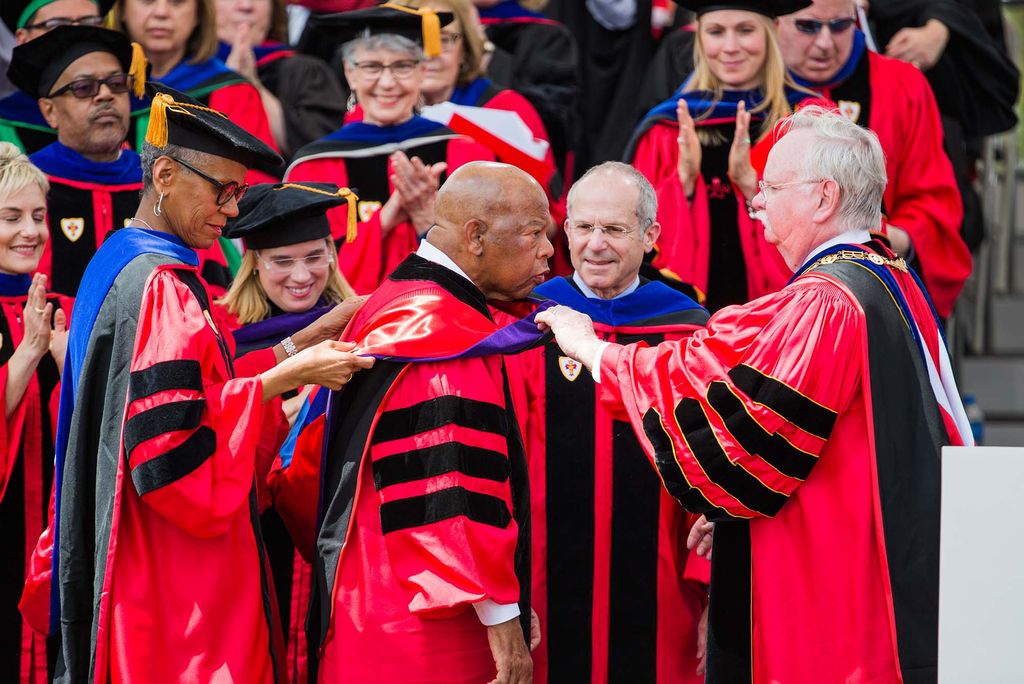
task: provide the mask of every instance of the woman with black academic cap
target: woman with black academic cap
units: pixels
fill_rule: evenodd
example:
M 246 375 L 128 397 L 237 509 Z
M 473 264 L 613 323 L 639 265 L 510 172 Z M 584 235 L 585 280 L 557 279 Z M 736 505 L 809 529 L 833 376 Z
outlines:
M 433 198 L 446 173 L 470 161 L 495 159 L 488 149 L 438 123 L 415 114 L 424 76 L 424 58 L 441 54 L 440 26 L 450 23 L 453 15 L 386 4 L 374 8 L 311 18 L 299 48 L 332 61 L 340 44 L 346 77 L 363 112 L 363 121 L 348 123 L 330 135 L 299 150 L 284 177 L 289 182 L 324 181 L 359 187 L 358 230 L 347 230 L 347 214 L 339 208 L 328 211 L 334 240 L 339 243 L 340 268 L 357 293 L 368 294 L 411 252 L 433 224 Z
M 355 296 L 337 267 L 337 251 L 330 237 L 330 227 L 325 214 L 328 209 L 347 205 L 354 221 L 355 197 L 348 189 L 325 183 L 294 184 L 254 185 L 239 202 L 239 215 L 228 220 L 224 235 L 229 238 L 242 240 L 246 248 L 237 276 L 226 296 L 219 301 L 240 327 L 233 331 L 240 364 L 268 351 L 283 339 L 287 349 L 292 336 L 335 307 L 346 310 L 342 318 L 346 321 L 364 300 Z M 261 526 L 274 581 L 277 603 L 285 633 L 288 671 L 292 682 L 306 681 L 305 611 L 310 591 L 311 567 L 298 553 L 261 480 L 258 484 L 261 512 Z M 284 394 L 283 412 L 277 412 L 276 430 L 265 431 L 257 452 L 257 473 L 288 467 L 291 455 L 280 452 L 284 438 L 309 390 Z
M 777 291 L 792 276 L 775 248 L 764 241 L 763 228 L 749 210 L 772 140 L 770 134 L 776 124 L 803 102 L 817 96 L 796 86 L 786 72 L 772 19 L 810 5 L 810 0 L 741 0 L 729 3 L 718 0 L 686 0 L 680 5 L 697 13 L 697 31 L 694 52 L 695 69 L 672 97 L 649 112 L 633 134 L 625 158 L 648 177 L 657 190 L 662 231 L 652 265 L 668 275 L 690 284 L 706 296 L 706 306 L 712 311 Z
M 138 210 L 128 226 L 115 232 L 101 247 L 84 275 L 69 340 L 57 433 L 56 541 L 53 581 L 60 594 L 61 662 L 67 681 L 160 682 L 203 681 L 286 682 L 280 626 L 258 520 L 256 447 L 275 418 L 267 405 L 286 391 L 315 382 L 336 390 L 373 361 L 353 354 L 351 345 L 319 337 L 307 328 L 272 348 L 261 368 L 251 363 L 242 374 L 235 362 L 232 336 L 211 312 L 211 294 L 197 271 L 197 252 L 219 238 L 246 191 L 245 173 L 258 162 L 279 159 L 274 151 L 221 113 L 158 90 L 154 93 L 146 141 L 141 151 L 145 182 Z

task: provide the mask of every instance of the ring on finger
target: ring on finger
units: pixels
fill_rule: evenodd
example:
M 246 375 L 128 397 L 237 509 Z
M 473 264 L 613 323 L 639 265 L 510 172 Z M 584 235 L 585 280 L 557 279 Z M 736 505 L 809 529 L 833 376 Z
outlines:
M 46 313 L 45 308 L 33 307 L 36 312 L 41 315 Z

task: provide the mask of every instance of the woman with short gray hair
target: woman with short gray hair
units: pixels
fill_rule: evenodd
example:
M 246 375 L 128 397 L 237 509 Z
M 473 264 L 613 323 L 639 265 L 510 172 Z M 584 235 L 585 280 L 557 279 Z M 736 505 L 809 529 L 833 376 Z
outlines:
M 390 5 L 311 18 L 299 48 L 330 60 L 340 51 L 347 80 L 363 113 L 362 121 L 347 123 L 337 131 L 299 150 L 286 174 L 286 180 L 328 182 L 359 189 L 357 230 L 348 230 L 345 212 L 339 209 L 329 211 L 333 239 L 339 244 L 339 268 L 358 294 L 372 292 L 389 272 L 418 246 L 419 241 L 433 225 L 434 194 L 447 173 L 470 161 L 495 159 L 491 151 L 437 123 L 417 115 L 424 73 L 424 57 L 438 55 L 441 49 L 440 27 L 452 22 L 452 14 Z

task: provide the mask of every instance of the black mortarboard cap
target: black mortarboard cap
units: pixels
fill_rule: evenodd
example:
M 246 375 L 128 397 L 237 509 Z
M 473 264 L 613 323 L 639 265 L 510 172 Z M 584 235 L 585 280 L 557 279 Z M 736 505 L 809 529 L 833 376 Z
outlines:
M 427 9 L 415 9 L 390 3 L 386 3 L 379 6 L 335 14 L 314 15 L 310 17 L 298 45 L 298 50 L 331 62 L 340 46 L 365 35 L 390 34 L 401 35 L 423 46 L 426 57 L 438 56 L 441 52 L 440 28 L 452 22 L 455 16 L 450 12 L 437 12 Z
M 230 120 L 223 114 L 178 91 L 159 83 L 150 82 L 146 86 L 146 92 L 152 99 L 149 122 L 145 138 L 146 142 L 160 148 L 170 144 L 234 160 L 250 169 L 280 166 L 284 162 L 278 154 L 261 140 Z
M 0 18 L 13 34 L 17 29 L 24 27 L 38 10 L 56 1 L 57 0 L 1 0 L 0 5 Z M 97 6 L 97 15 L 106 15 L 114 4 L 114 0 L 92 0 Z
M 812 4 L 812 0 L 725 0 L 678 0 L 681 6 L 696 13 L 698 17 L 703 14 L 712 11 L 728 9 L 736 9 L 754 12 L 774 18 L 775 17 L 792 13 L 808 7 Z
M 239 215 L 228 220 L 223 236 L 230 238 L 243 238 L 247 249 L 265 249 L 289 245 L 329 237 L 331 232 L 326 213 L 329 209 L 348 203 L 351 229 L 355 221 L 356 196 L 348 189 L 329 183 L 292 183 L 270 184 L 253 185 L 239 203 Z
M 37 38 L 15 47 L 8 71 L 8 77 L 13 84 L 34 97 L 46 97 L 65 70 L 75 61 L 81 57 L 94 52 L 108 52 L 116 58 L 124 71 L 135 77 L 135 95 L 141 98 L 145 82 L 146 61 L 141 47 L 131 42 L 120 32 L 97 27 L 68 25 L 56 28 Z

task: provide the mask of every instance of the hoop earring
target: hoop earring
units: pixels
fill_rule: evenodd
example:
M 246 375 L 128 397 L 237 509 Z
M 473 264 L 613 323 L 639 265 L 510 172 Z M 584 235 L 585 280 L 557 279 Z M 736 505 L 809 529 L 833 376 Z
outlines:
M 154 213 L 156 216 L 160 216 L 162 212 L 162 201 L 164 197 L 164 193 L 161 192 L 159 196 L 158 201 L 154 209 Z
M 351 91 L 346 101 L 346 112 L 352 112 L 357 105 L 357 99 L 354 91 Z

